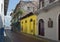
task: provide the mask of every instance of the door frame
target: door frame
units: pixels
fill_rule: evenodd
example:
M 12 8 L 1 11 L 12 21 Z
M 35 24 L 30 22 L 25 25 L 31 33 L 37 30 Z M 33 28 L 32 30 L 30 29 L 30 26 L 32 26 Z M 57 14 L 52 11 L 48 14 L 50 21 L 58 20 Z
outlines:
M 38 31 L 38 35 L 44 36 L 45 34 L 44 22 L 44 20 L 43 19 L 39 19 Z M 41 23 L 43 24 L 42 28 L 40 27 Z M 42 33 L 42 34 L 41 35 L 41 33 Z
M 58 20 L 58 40 L 60 40 L 60 15 L 59 13 Z

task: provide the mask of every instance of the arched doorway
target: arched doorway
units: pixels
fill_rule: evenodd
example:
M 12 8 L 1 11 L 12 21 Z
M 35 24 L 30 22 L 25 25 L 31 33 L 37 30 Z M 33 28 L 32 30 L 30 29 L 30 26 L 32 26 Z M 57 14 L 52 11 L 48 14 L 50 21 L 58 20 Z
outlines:
M 38 28 L 39 32 L 38 30 L 39 33 L 38 34 L 42 36 L 44 36 L 44 23 L 43 19 L 40 19 L 39 22 L 39 30 Z
M 59 14 L 58 21 L 58 36 L 59 38 L 58 39 L 60 40 L 60 16 Z

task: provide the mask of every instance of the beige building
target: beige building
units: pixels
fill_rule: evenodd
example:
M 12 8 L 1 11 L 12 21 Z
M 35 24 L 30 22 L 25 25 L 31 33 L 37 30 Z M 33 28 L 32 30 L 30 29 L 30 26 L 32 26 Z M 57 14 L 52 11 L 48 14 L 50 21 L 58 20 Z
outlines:
M 40 9 L 38 11 L 39 15 L 38 13 L 38 17 L 37 21 L 38 19 L 37 24 L 37 29 L 38 27 L 37 31 L 38 33 L 36 34 L 40 37 L 46 38 L 59 41 L 60 39 L 60 0 L 41 0 L 40 3 Z

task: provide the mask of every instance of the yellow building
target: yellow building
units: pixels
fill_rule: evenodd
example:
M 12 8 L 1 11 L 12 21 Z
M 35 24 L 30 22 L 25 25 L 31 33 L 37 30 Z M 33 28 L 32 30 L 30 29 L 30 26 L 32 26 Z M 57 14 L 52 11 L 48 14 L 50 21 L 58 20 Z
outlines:
M 29 34 L 36 35 L 36 22 L 37 16 L 32 13 L 30 13 L 26 15 L 20 19 L 21 28 L 21 32 L 28 33 Z

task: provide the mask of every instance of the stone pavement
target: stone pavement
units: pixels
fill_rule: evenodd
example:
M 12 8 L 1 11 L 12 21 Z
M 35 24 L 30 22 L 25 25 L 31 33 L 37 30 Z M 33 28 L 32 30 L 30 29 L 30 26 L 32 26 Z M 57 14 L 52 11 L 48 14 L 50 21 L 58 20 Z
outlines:
M 3 37 L 5 38 L 4 41 L 5 42 L 12 42 L 10 38 L 6 36 L 7 37 Z
M 11 40 L 11 42 L 57 42 L 59 41 L 55 41 L 42 38 L 34 36 L 28 34 L 20 33 L 11 32 L 10 30 L 6 30 L 7 37 L 8 36 Z

